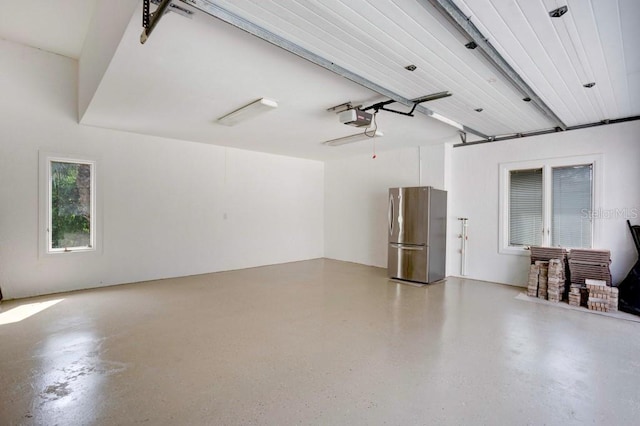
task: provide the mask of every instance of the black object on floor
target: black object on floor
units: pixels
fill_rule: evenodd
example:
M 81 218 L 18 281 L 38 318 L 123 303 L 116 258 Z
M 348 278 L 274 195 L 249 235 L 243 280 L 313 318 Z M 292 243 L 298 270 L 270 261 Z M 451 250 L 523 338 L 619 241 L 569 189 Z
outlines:
M 638 252 L 639 258 L 626 277 L 618 286 L 619 290 L 619 309 L 622 311 L 637 315 L 640 315 L 640 225 L 631 225 L 630 221 L 626 220 L 628 225 Z

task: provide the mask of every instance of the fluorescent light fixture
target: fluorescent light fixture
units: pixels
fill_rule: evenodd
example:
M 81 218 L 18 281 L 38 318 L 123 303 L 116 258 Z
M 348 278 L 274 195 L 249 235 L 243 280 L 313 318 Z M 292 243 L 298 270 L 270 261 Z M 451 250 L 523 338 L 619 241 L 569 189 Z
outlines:
M 233 126 L 239 123 L 250 119 L 262 113 L 270 111 L 278 107 L 277 102 L 265 98 L 261 98 L 257 100 L 239 108 L 217 119 L 217 123 L 228 126 Z
M 459 123 L 446 117 L 434 112 L 431 116 L 433 118 L 447 124 L 456 128 L 464 131 L 464 127 Z
M 382 137 L 384 134 L 380 131 L 376 131 L 372 137 L 370 133 L 366 134 L 363 132 L 352 135 L 330 140 L 322 143 L 329 146 L 337 146 L 369 139 Z

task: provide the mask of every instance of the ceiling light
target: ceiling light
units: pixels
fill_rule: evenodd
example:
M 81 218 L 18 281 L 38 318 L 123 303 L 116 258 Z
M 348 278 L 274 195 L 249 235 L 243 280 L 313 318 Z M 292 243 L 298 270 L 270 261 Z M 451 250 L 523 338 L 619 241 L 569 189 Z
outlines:
M 405 67 L 404 68 L 409 71 L 414 71 L 418 68 L 414 65 L 413 64 L 409 65 Z
M 380 131 L 375 131 L 374 135 L 367 133 L 363 132 L 352 135 L 330 140 L 323 142 L 324 145 L 333 146 L 338 146 L 346 144 L 360 141 L 369 139 L 382 137 L 384 134 Z
M 456 128 L 459 130 L 463 131 L 465 130 L 464 126 L 457 122 L 439 114 L 435 112 L 434 112 L 429 116 L 431 117 Z
M 279 105 L 275 101 L 264 98 L 259 99 L 233 111 L 217 119 L 217 123 L 228 126 L 232 126 L 239 123 L 239 122 L 248 120 L 258 115 L 275 109 Z
M 555 18 L 561 17 L 563 15 L 568 11 L 568 7 L 565 5 L 566 6 L 562 6 L 549 12 L 550 17 Z
M 586 88 L 591 88 L 595 86 L 597 84 L 594 82 L 589 82 L 591 83 L 587 83 L 582 86 Z

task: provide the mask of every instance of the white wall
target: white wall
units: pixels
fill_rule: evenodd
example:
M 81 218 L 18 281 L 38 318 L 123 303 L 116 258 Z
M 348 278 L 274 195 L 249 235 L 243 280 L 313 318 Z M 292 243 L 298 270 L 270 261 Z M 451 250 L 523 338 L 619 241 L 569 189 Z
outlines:
M 123 34 L 133 14 L 140 2 L 136 0 L 97 0 L 94 13 L 90 22 L 80 59 L 79 76 L 78 117 L 83 117 L 94 95 L 98 88 L 116 50 L 122 39 Z
M 369 155 L 330 161 L 325 164 L 325 257 L 382 267 L 386 267 L 387 187 L 428 185 L 447 190 L 449 201 L 447 275 L 460 275 L 460 224 L 458 217 L 469 217 L 469 230 L 467 274 L 471 278 L 523 286 L 525 281 L 529 260 L 526 256 L 498 254 L 499 192 L 499 163 L 594 154 L 602 154 L 604 166 L 602 207 L 606 210 L 625 209 L 640 209 L 640 122 L 625 123 L 501 142 L 457 148 L 452 148 L 453 141 L 437 145 L 379 153 L 378 158 L 373 161 Z M 612 250 L 614 283 L 622 280 L 637 257 L 624 217 L 600 219 L 601 240 L 598 247 Z M 640 216 L 634 222 L 640 223 Z
M 468 277 L 517 285 L 525 285 L 529 258 L 525 256 L 502 254 L 498 253 L 499 201 L 499 163 L 602 153 L 604 162 L 603 195 L 602 205 L 604 210 L 617 209 L 640 209 L 640 121 L 631 122 L 493 143 L 457 148 L 453 148 L 451 168 L 452 186 L 451 190 L 450 211 L 452 216 L 465 216 L 469 218 Z M 612 270 L 614 282 L 619 282 L 625 276 L 637 256 L 624 217 L 607 219 L 600 219 L 601 239 L 597 248 L 610 249 L 612 253 Z M 454 275 L 459 275 L 460 243 L 452 231 L 449 243 L 449 272 Z M 640 217 L 634 220 L 640 224 Z
M 0 283 L 5 299 L 129 282 L 210 272 L 323 257 L 323 189 L 324 164 L 319 162 L 81 126 L 77 124 L 77 62 L 63 57 L 0 40 L 0 223 Z M 38 154 L 39 150 L 97 158 L 97 186 L 101 204 L 102 254 L 75 253 L 41 257 L 38 248 Z
M 421 175 L 421 186 L 431 186 L 438 189 L 445 190 L 449 190 L 451 175 L 451 155 L 453 148 L 453 143 L 457 143 L 457 141 L 445 141 L 448 143 L 442 143 L 434 145 L 429 145 L 420 147 Z
M 77 125 L 77 63 L 72 60 L 0 40 L 0 182 L 0 284 L 6 299 L 83 288 L 232 269 L 320 257 L 326 257 L 382 267 L 386 267 L 387 187 L 426 185 L 449 190 L 449 251 L 448 274 L 456 275 L 459 270 L 458 216 L 470 217 L 469 277 L 513 284 L 523 284 L 528 258 L 498 253 L 498 164 L 504 162 L 600 153 L 604 156 L 604 209 L 640 208 L 640 166 L 640 123 L 635 122 L 455 149 L 446 144 L 381 152 L 375 160 L 367 155 L 323 163 L 88 127 Z M 83 155 L 98 158 L 98 188 L 101 201 L 102 249 L 101 254 L 73 254 L 54 257 L 38 255 L 38 151 Z M 603 220 L 601 247 L 612 249 L 614 281 L 621 280 L 635 258 L 635 251 L 623 218 Z
M 403 186 L 432 186 L 439 189 L 447 189 L 448 174 L 449 170 L 447 160 L 451 149 L 451 145 L 436 145 L 389 151 L 379 152 L 376 159 L 368 155 L 325 162 L 325 257 L 387 268 L 387 220 L 388 188 Z

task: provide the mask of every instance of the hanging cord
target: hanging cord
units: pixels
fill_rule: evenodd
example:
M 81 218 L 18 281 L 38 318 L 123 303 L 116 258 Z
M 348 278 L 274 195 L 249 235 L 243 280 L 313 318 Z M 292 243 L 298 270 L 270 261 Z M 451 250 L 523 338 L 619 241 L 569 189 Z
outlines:
M 376 139 L 374 138 L 372 139 L 373 147 L 373 152 L 372 159 L 376 159 L 377 158 L 376 151 Z
M 375 136 L 377 131 L 378 126 L 377 123 L 377 116 L 378 110 L 376 110 L 373 115 L 373 128 L 369 127 L 364 130 L 364 135 L 368 137 L 372 138 L 373 148 L 373 154 L 371 158 L 376 159 L 377 155 L 376 154 L 376 140 Z

